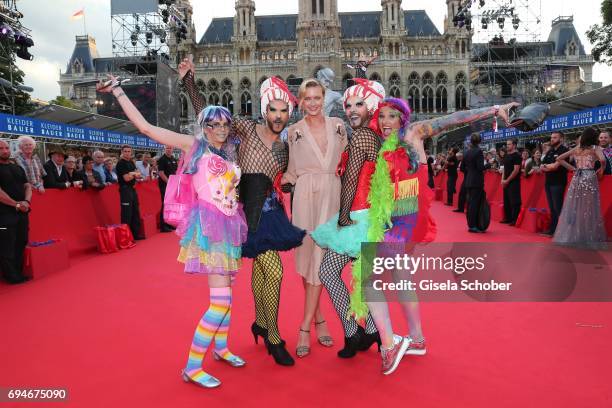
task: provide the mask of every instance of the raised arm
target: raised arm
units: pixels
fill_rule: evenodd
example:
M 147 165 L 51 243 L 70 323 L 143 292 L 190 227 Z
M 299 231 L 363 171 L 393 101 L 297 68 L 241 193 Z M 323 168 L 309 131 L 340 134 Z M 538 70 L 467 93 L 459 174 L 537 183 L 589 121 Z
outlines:
M 495 106 L 465 111 L 459 111 L 449 115 L 430 120 L 416 122 L 408 126 L 408 132 L 409 132 L 421 139 L 426 139 L 437 135 L 451 127 L 469 123 L 480 120 L 493 117 L 498 114 L 506 124 L 510 121 L 508 112 L 510 108 L 520 106 L 516 101 L 508 104 L 500 106 Z
M 142 115 L 129 99 L 120 86 L 114 86 L 118 83 L 115 77 L 109 76 L 113 84 L 105 87 L 101 81 L 97 86 L 97 91 L 103 93 L 112 93 L 115 97 L 128 118 L 138 129 L 141 133 L 162 144 L 170 145 L 187 152 L 191 147 L 194 141 L 193 137 L 175 132 L 150 124 Z
M 569 157 L 576 153 L 577 149 L 577 147 L 576 147 L 562 154 L 556 158 L 556 163 L 561 165 L 567 169 L 571 171 L 575 171 L 575 167 L 570 164 L 567 160 Z

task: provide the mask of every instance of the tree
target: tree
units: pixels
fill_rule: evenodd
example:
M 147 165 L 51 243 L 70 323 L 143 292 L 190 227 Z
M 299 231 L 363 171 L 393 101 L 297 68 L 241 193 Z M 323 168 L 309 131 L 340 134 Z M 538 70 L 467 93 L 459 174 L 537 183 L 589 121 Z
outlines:
M 603 25 L 596 24 L 590 27 L 586 34 L 593 47 L 592 54 L 595 61 L 612 65 L 612 0 L 602 0 L 601 11 L 603 21 Z
M 17 87 L 24 84 L 24 72 L 19 69 L 15 63 L 15 51 L 16 47 L 13 40 L 5 37 L 0 40 L 0 78 L 13 84 L 13 87 L 0 85 L 0 112 L 21 115 L 25 114 L 34 110 L 34 105 L 31 103 L 30 96 L 27 92 L 21 91 Z
M 61 106 L 74 109 L 78 109 L 78 108 L 71 100 L 66 98 L 62 96 L 57 96 L 55 99 L 50 101 L 49 103 L 52 104 Z

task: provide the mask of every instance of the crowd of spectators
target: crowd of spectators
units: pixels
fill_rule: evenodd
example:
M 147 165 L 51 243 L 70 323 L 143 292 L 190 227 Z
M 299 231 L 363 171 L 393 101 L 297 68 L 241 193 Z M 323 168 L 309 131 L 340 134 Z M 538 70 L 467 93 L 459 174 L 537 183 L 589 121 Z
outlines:
M 0 235 L 2 242 L 0 253 L 0 267 L 3 277 L 7 282 L 15 284 L 28 281 L 23 275 L 23 252 L 28 241 L 28 216 L 32 191 L 36 191 L 41 194 L 50 189 L 64 190 L 71 189 L 98 191 L 117 183 L 119 191 L 121 214 L 121 223 L 129 226 L 135 239 L 144 239 L 140 227 L 140 212 L 137 192 L 134 187 L 136 183 L 157 179 L 162 199 L 161 220 L 161 232 L 169 232 L 175 229 L 163 221 L 163 199 L 168 177 L 176 173 L 177 163 L 171 147 L 166 147 L 159 161 L 162 169 L 158 170 L 158 160 L 147 153 L 138 154 L 134 161 L 131 146 L 122 146 L 120 156 L 108 155 L 99 149 L 87 154 L 81 151 L 66 151 L 60 148 L 49 148 L 47 160 L 44 164 L 36 151 L 36 142 L 32 137 L 22 136 L 18 140 L 18 152 L 11 158 L 8 142 L 0 140 Z
M 518 140 L 514 139 L 508 140 L 504 146 L 483 151 L 473 137 L 469 150 L 476 148 L 482 153 L 483 161 L 482 172 L 496 172 L 502 175 L 502 185 L 504 189 L 504 219 L 500 222 L 514 226 L 522 207 L 520 190 L 521 180 L 542 173 L 545 177 L 544 187 L 551 217 L 550 229 L 542 234 L 553 237 L 563 206 L 563 202 L 568 180 L 568 166 L 561 165 L 557 158 L 580 144 L 579 140 L 567 144 L 562 132 L 553 132 L 548 140 L 532 148 L 524 147 L 518 150 Z M 452 206 L 457 180 L 457 166 L 465 175 L 466 171 L 462 155 L 457 148 L 452 148 L 446 153 L 439 153 L 433 157 L 428 154 L 428 165 L 430 173 L 429 185 L 433 188 L 433 179 L 439 172 L 447 172 L 447 204 Z M 610 131 L 605 130 L 598 133 L 598 145 L 593 148 L 602 153 L 604 158 L 603 162 L 596 161 L 595 169 L 601 177 L 612 174 L 612 149 Z M 465 178 L 459 191 L 458 208 L 454 212 L 465 212 L 466 192 Z M 477 215 L 473 215 L 469 228 L 470 232 L 478 232 L 474 225 Z M 592 127 L 584 131 L 590 134 L 596 131 Z M 469 155 L 475 157 L 475 151 Z M 471 167 L 480 169 L 480 165 Z

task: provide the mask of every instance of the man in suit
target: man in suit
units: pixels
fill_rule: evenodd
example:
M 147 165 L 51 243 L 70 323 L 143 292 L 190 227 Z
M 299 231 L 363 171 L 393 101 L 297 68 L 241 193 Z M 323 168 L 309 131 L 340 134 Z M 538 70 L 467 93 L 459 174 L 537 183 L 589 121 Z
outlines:
M 67 156 L 59 149 L 52 149 L 49 153 L 50 160 L 45 163 L 43 167 L 47 173 L 43 180 L 44 182 L 44 187 L 48 189 L 65 189 L 71 185 L 68 179 L 66 170 L 64 166 L 64 162 Z
M 467 213 L 468 231 L 474 233 L 485 233 L 478 228 L 478 221 L 480 205 L 484 192 L 484 156 L 482 151 L 479 146 L 481 140 L 478 133 L 473 133 L 470 138 L 471 146 L 466 152 L 463 160 L 465 169 L 465 179 L 464 183 L 467 195 Z

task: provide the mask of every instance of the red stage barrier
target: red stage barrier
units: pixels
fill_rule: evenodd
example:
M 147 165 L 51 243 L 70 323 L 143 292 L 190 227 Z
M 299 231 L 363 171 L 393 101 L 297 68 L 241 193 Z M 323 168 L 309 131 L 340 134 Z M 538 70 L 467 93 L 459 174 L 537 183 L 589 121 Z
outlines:
M 100 191 L 90 190 L 82 191 L 77 189 L 59 190 L 49 189 L 43 194 L 33 192 L 32 203 L 32 211 L 30 215 L 30 242 L 46 241 L 50 239 L 62 239 L 67 242 L 70 255 L 96 250 L 97 242 L 95 227 L 100 226 L 120 223 L 120 205 L 118 189 L 118 185 L 111 185 Z M 136 187 L 139 198 L 141 217 L 150 216 L 157 217 L 161 208 L 161 199 L 157 181 L 139 183 Z
M 522 206 L 528 208 L 544 208 L 548 209 L 548 205 L 544 188 L 545 178 L 545 174 L 534 174 L 529 177 L 521 177 L 521 190 Z M 600 189 L 601 209 L 608 236 L 612 238 L 612 176 L 604 176 L 599 183 Z M 485 189 L 489 202 L 503 202 L 503 190 L 501 186 L 501 174 L 489 171 L 485 173 Z M 442 172 L 435 177 L 435 186 L 442 189 L 444 193 L 444 202 L 446 202 L 447 178 L 446 172 Z M 463 173 L 460 173 L 457 181 L 456 188 L 457 193 L 454 197 L 454 204 L 456 205 L 461 184 L 463 180 Z M 568 186 L 570 181 L 574 173 L 568 173 Z
M 97 243 L 95 227 L 112 224 L 118 224 L 120 220 L 120 206 L 118 188 L 115 184 L 100 191 L 81 191 L 76 189 L 62 190 L 48 190 L 42 195 L 34 192 L 32 202 L 32 212 L 30 216 L 30 241 L 46 241 L 50 239 L 62 239 L 66 241 L 70 255 L 96 250 Z M 537 174 L 521 180 L 521 191 L 524 208 L 548 208 L 544 190 L 544 175 Z M 158 217 L 161 205 L 161 200 L 156 180 L 137 184 L 141 215 Z M 601 208 L 608 236 L 612 236 L 612 176 L 605 176 L 600 182 Z M 485 189 L 490 202 L 503 202 L 503 193 L 500 183 L 501 175 L 497 173 L 487 172 L 485 176 Z M 446 203 L 446 172 L 436 176 L 435 185 L 443 190 Z M 457 182 L 455 200 L 455 204 L 464 174 L 460 174 Z

